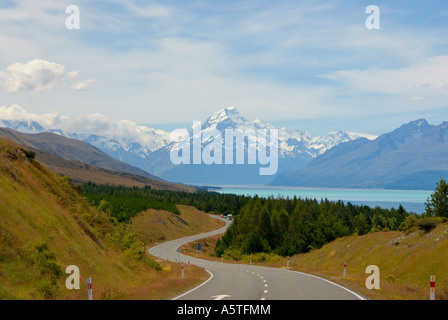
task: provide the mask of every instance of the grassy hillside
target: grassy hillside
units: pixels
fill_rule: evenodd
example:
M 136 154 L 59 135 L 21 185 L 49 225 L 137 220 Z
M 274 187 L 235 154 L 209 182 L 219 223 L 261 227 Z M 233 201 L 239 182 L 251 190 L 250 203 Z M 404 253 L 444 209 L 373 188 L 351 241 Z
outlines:
M 175 239 L 195 234 L 209 231 L 223 226 L 224 222 L 214 219 L 210 219 L 206 213 L 198 210 L 194 207 L 182 205 L 178 205 L 180 215 L 165 211 L 152 209 L 140 213 L 131 221 L 130 229 L 134 233 L 143 241 L 148 244 Z
M 51 171 L 63 176 L 68 176 L 72 178 L 73 182 L 78 183 L 85 183 L 92 182 L 98 184 L 122 185 L 129 187 L 141 187 L 149 186 L 155 189 L 191 192 L 195 192 L 195 188 L 184 185 L 172 183 L 158 179 L 150 178 L 131 173 L 105 169 L 89 164 L 78 162 L 70 161 L 46 152 L 40 151 L 42 150 L 33 149 L 36 153 L 36 159 L 47 166 Z
M 81 197 L 70 184 L 70 180 L 55 175 L 34 159 L 32 155 L 14 143 L 0 139 L 0 299 L 87 299 L 86 278 L 93 277 L 94 299 L 164 299 L 189 288 L 208 276 L 202 269 L 194 268 L 187 272 L 184 279 L 180 279 L 180 265 L 157 263 L 144 254 L 142 243 L 121 224 L 114 223 L 103 213 L 90 206 L 85 198 Z M 76 265 L 80 268 L 81 278 L 81 290 L 68 290 L 65 286 L 66 277 L 65 268 L 69 265 Z
M 320 249 L 304 254 L 293 256 L 290 261 L 290 266 L 295 269 L 308 272 L 327 275 L 344 284 L 352 287 L 362 293 L 373 298 L 382 299 L 429 299 L 429 293 L 430 275 L 436 275 L 436 299 L 448 300 L 448 224 L 440 224 L 433 230 L 429 232 L 417 230 L 408 234 L 400 232 L 378 232 L 360 236 L 351 236 L 338 239 L 324 246 Z M 367 290 L 364 285 L 368 276 L 365 272 L 367 265 L 377 265 L 380 270 L 380 290 Z M 344 261 L 347 263 L 347 271 L 346 280 L 342 279 Z
M 392 231 L 386 232 L 375 232 L 360 236 L 356 235 L 339 238 L 317 249 L 290 257 L 289 269 L 313 274 L 323 277 L 352 289 L 372 299 L 389 300 L 397 299 L 402 300 L 429 300 L 429 281 L 431 275 L 436 275 L 436 300 L 448 300 L 448 223 L 440 223 L 430 231 L 420 230 L 415 228 L 407 232 Z M 286 268 L 287 258 L 272 254 L 260 253 L 250 255 L 232 254 L 223 254 L 224 262 L 249 263 L 250 258 L 252 263 L 281 268 Z M 379 267 L 380 273 L 380 290 L 368 290 L 365 286 L 365 282 L 368 276 L 365 272 L 368 265 L 375 265 Z M 215 254 L 214 250 L 218 236 L 201 240 L 204 244 L 204 250 L 202 258 L 219 261 Z M 193 242 L 182 247 L 184 254 L 196 255 Z M 347 266 L 345 280 L 343 276 L 343 267 L 345 261 Z
M 36 159 L 47 166 L 51 171 L 63 176 L 70 176 L 74 182 L 84 183 L 93 182 L 100 184 L 120 185 L 141 187 L 150 186 L 151 188 L 176 191 L 195 192 L 194 188 L 188 186 L 166 182 L 144 171 L 117 160 L 111 157 L 90 145 L 82 141 L 70 139 L 54 134 L 49 133 L 33 134 L 24 134 L 11 129 L 4 128 L 0 128 L 0 137 L 13 141 L 36 153 Z

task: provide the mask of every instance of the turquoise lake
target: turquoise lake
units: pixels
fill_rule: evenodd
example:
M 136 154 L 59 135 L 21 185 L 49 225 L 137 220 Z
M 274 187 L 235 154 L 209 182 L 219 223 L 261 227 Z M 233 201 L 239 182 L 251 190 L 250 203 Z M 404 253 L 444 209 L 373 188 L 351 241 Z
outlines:
M 296 197 L 316 199 L 318 200 L 327 198 L 328 200 L 335 201 L 341 200 L 347 203 L 367 205 L 373 207 L 378 206 L 384 208 L 397 208 L 401 204 L 406 210 L 418 213 L 424 212 L 425 208 L 425 202 L 433 191 L 421 190 L 395 190 L 373 189 L 336 189 L 314 188 L 300 188 L 249 186 L 216 186 L 222 189 L 210 189 L 220 193 L 228 193 L 232 194 L 265 197 L 273 196 L 274 197 Z

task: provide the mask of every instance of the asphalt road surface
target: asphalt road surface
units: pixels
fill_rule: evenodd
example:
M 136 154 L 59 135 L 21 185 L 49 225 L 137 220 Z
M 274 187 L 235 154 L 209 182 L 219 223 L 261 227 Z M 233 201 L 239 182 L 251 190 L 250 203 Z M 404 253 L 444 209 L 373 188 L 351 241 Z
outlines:
M 197 287 L 174 298 L 176 300 L 356 300 L 365 299 L 360 295 L 332 282 L 312 275 L 283 269 L 243 264 L 232 264 L 220 262 L 209 261 L 181 254 L 177 249 L 184 244 L 215 235 L 224 233 L 231 222 L 225 219 L 221 219 L 227 223 L 225 227 L 209 232 L 166 242 L 149 249 L 150 254 L 160 258 L 184 263 L 184 269 L 187 273 L 189 263 L 206 269 L 210 275 L 209 279 Z

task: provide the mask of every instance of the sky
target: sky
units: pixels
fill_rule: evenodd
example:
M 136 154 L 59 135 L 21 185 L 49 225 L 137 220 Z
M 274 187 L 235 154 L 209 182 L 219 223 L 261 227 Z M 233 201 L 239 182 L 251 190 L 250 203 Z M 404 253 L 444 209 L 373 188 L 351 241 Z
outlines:
M 220 109 L 233 106 L 249 120 L 261 119 L 275 125 L 306 130 L 317 135 L 339 130 L 375 134 L 388 132 L 407 122 L 423 118 L 436 125 L 448 120 L 448 4 L 447 0 L 409 1 L 343 0 L 322 1 L 306 0 L 190 0 L 143 1 L 133 0 L 40 0 L 0 0 L 0 107 L 7 108 L 15 104 L 32 114 L 56 113 L 68 117 L 80 117 L 93 114 L 117 121 L 124 119 L 157 128 L 172 129 L 204 119 Z M 79 7 L 79 29 L 67 29 L 66 22 L 73 11 L 65 12 L 70 4 Z M 370 4 L 379 8 L 379 29 L 367 29 L 366 22 L 373 12 L 365 13 Z

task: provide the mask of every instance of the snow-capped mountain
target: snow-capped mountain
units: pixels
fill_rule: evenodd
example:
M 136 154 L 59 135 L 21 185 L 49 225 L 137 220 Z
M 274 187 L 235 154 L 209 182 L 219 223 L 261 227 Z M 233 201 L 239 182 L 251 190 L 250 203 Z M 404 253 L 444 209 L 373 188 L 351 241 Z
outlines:
M 30 134 L 44 132 L 45 128 L 40 125 L 40 124 L 34 121 L 26 120 L 0 120 L 0 127 L 4 127 L 12 129 L 23 133 L 27 133 Z
M 242 164 L 227 165 L 224 160 L 222 165 L 194 164 L 187 164 L 173 165 L 170 161 L 170 152 L 175 144 L 170 144 L 151 154 L 148 158 L 149 161 L 144 169 L 169 181 L 186 183 L 209 184 L 264 184 L 272 180 L 273 176 L 260 176 L 259 171 L 260 165 L 250 165 L 246 162 Z M 330 133 L 326 136 L 314 136 L 303 130 L 292 130 L 284 128 L 278 129 L 279 139 L 278 162 L 278 173 L 291 170 L 297 170 L 303 167 L 315 158 L 338 144 L 356 139 L 360 137 L 376 138 L 376 137 L 363 134 L 343 132 L 336 132 Z M 226 129 L 252 130 L 256 132 L 264 129 L 268 132 L 275 127 L 271 124 L 260 120 L 249 121 L 232 106 L 218 111 L 202 122 L 200 134 L 203 148 L 214 139 L 204 139 L 205 133 L 217 130 L 222 138 L 222 147 L 225 154 L 226 148 L 224 140 Z M 190 139 L 193 139 L 193 129 L 189 128 Z M 247 157 L 247 142 L 245 148 L 245 157 Z M 234 146 L 233 154 L 237 153 Z
M 279 129 L 279 142 L 280 148 L 279 153 L 283 156 L 287 156 L 295 153 L 299 154 L 308 153 L 312 158 L 324 153 L 328 150 L 337 145 L 344 142 L 354 140 L 363 137 L 374 140 L 376 136 L 365 134 L 349 132 L 331 132 L 325 136 L 316 136 L 299 129 L 292 130 L 284 128 Z M 216 129 L 223 133 L 227 129 L 239 129 L 244 131 L 248 129 L 258 130 L 261 129 L 267 129 L 265 130 L 276 129 L 270 123 L 259 120 L 249 121 L 238 112 L 235 107 L 229 107 L 218 111 L 208 118 L 202 125 L 202 130 Z
M 263 184 L 269 182 L 273 177 L 260 177 L 257 166 L 245 165 L 173 165 L 170 160 L 170 152 L 175 144 L 170 141 L 171 133 L 138 125 L 133 122 L 125 120 L 115 122 L 100 115 L 84 116 L 79 119 L 71 119 L 53 114 L 44 116 L 35 115 L 21 120 L 3 120 L 0 112 L 0 127 L 7 127 L 25 133 L 52 132 L 68 138 L 85 141 L 118 160 L 125 162 L 169 181 L 187 183 L 210 184 L 231 184 L 235 183 L 254 184 Z M 364 137 L 372 139 L 376 137 L 363 134 L 344 132 L 332 132 L 325 136 L 317 136 L 298 129 L 294 130 L 283 128 L 279 128 L 278 173 L 301 169 L 313 159 L 341 143 Z M 218 130 L 224 137 L 225 129 L 239 129 L 243 131 L 250 129 L 257 131 L 263 129 L 269 130 L 275 128 L 271 124 L 257 119 L 250 122 L 233 107 L 228 107 L 217 111 L 201 123 L 201 136 L 211 130 Z M 18 106 L 14 106 L 23 115 L 28 114 Z M 33 119 L 45 118 L 45 125 Z M 192 133 L 194 129 L 190 128 L 188 132 Z
M 448 121 L 438 125 L 431 125 L 423 118 L 403 125 L 392 132 L 386 133 L 373 140 L 363 138 L 336 146 L 324 154 L 315 159 L 302 169 L 281 173 L 272 181 L 270 185 L 342 188 L 379 188 L 425 190 L 433 190 L 440 178 L 448 176 Z

